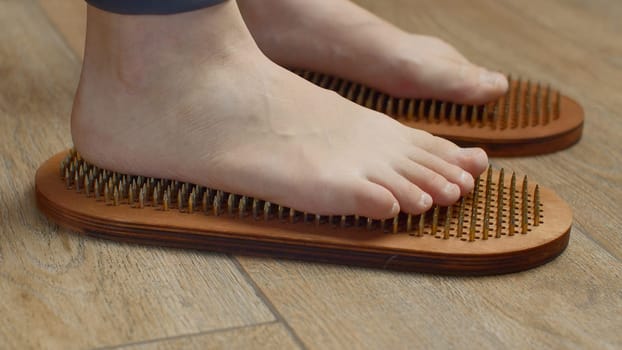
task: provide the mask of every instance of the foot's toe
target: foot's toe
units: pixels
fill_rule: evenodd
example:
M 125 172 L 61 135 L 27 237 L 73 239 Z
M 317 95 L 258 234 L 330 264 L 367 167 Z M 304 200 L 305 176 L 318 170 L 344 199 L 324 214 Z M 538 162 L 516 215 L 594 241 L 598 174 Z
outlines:
M 460 103 L 475 104 L 485 103 L 497 98 L 506 92 L 508 87 L 508 83 L 506 77 L 500 73 L 490 71 L 467 62 L 460 63 L 446 62 L 446 71 L 441 74 L 443 79 L 446 83 L 444 90 L 438 91 L 445 96 L 440 96 L 446 99 Z
M 400 205 L 398 199 L 386 187 L 373 182 L 362 180 L 352 182 L 345 188 L 349 193 L 349 197 L 353 199 L 350 204 L 351 208 L 350 212 L 362 216 L 368 217 L 374 219 L 384 219 L 393 217 L 400 212 Z M 344 199 L 340 197 L 340 202 Z
M 506 77 L 500 73 L 490 71 L 467 62 L 462 63 L 452 64 L 452 66 L 448 71 L 456 78 L 453 83 L 448 84 L 447 97 L 457 102 L 475 104 L 485 103 L 504 94 L 509 86 Z
M 455 203 L 459 198 L 461 194 L 461 188 L 457 185 L 449 181 L 443 176 L 436 172 L 416 162 L 406 160 L 399 165 L 399 172 L 407 179 L 418 187 L 422 191 L 428 194 L 432 197 L 434 203 L 442 205 L 447 205 Z
M 474 147 L 472 148 L 461 148 L 458 157 L 458 164 L 473 175 L 474 177 L 478 176 L 484 172 L 487 168 L 489 164 L 488 157 L 485 151 L 480 148 Z
M 437 156 L 421 149 L 418 149 L 410 155 L 409 159 L 414 162 L 440 175 L 449 182 L 458 186 L 461 195 L 465 195 L 473 189 L 474 185 L 474 180 L 472 175 L 459 166 L 452 164 Z
M 480 148 L 462 148 L 450 141 L 443 138 L 434 136 L 417 130 L 414 134 L 413 138 L 416 146 L 436 156 L 453 165 L 460 167 L 475 177 L 481 174 L 488 167 L 488 158 L 484 150 Z M 465 176 L 461 174 L 458 176 L 462 177 Z
M 391 170 L 387 170 L 387 172 L 385 173 L 370 177 L 370 181 L 383 187 L 390 191 L 399 202 L 400 207 L 402 211 L 407 213 L 416 214 L 426 211 L 433 205 L 433 198 L 414 183 L 405 177 Z
M 474 65 L 467 61 L 446 59 L 441 57 L 429 57 L 412 72 L 413 81 L 416 81 L 417 94 L 422 94 L 426 97 L 466 104 L 480 104 L 488 102 L 503 95 L 507 91 L 508 85 L 507 78 L 501 73 L 490 71 L 484 68 Z

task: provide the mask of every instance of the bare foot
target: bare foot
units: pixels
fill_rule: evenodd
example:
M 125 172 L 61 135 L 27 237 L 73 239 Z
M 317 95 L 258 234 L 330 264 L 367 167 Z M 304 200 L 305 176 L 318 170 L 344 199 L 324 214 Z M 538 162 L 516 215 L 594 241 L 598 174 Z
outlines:
M 432 98 L 461 103 L 485 103 L 504 94 L 508 86 L 507 79 L 503 75 L 472 64 L 452 46 L 435 37 L 411 34 L 401 30 L 347 0 L 238 0 L 244 19 L 262 51 L 277 63 L 288 67 L 301 68 L 331 74 L 362 83 L 398 97 L 423 98 Z
M 125 16 L 108 13 L 89 6 L 85 61 L 72 115 L 72 134 L 76 148 L 87 160 L 101 167 L 120 172 L 187 181 L 235 193 L 256 197 L 303 211 L 326 215 L 359 215 L 374 218 L 389 218 L 401 211 L 418 213 L 428 209 L 433 203 L 448 204 L 473 187 L 473 176 L 482 172 L 488 163 L 485 154 L 480 149 L 462 149 L 447 141 L 404 126 L 382 115 L 358 106 L 329 91 L 320 89 L 273 63 L 260 52 L 244 24 L 235 3 L 232 1 L 200 10 L 167 16 Z

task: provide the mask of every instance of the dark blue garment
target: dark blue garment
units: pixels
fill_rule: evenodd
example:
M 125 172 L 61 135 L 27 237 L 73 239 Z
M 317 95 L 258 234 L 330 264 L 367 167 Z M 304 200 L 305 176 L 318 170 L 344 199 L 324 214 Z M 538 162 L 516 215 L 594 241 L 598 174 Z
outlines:
M 140 15 L 156 14 L 160 15 L 177 13 L 191 11 L 221 3 L 228 0 L 86 0 L 87 3 L 102 10 L 114 13 Z

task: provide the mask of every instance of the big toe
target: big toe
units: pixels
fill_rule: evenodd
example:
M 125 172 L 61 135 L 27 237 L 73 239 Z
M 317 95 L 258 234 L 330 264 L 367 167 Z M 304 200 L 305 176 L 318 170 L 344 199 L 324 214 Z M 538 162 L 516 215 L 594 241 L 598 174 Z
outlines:
M 414 130 L 413 135 L 415 145 L 420 148 L 442 159 L 448 163 L 460 167 L 475 177 L 481 174 L 488 166 L 488 158 L 486 152 L 480 148 L 461 148 L 449 140 L 429 134 L 420 130 Z M 428 166 L 436 169 L 438 173 L 443 173 L 437 166 L 446 166 L 442 163 L 436 162 L 436 167 Z M 410 157 L 417 159 L 421 152 L 416 152 Z
M 487 155 L 485 151 L 480 148 L 475 147 L 473 148 L 461 148 L 459 154 L 459 163 L 463 168 L 469 172 L 474 176 L 477 176 L 483 173 L 487 168 L 489 164 Z
M 456 102 L 471 104 L 480 104 L 488 102 L 503 95 L 508 90 L 508 82 L 506 77 L 501 73 L 490 71 L 484 68 L 473 65 L 469 63 L 461 63 L 456 65 L 451 69 L 455 71 L 456 80 L 455 84 L 450 85 L 450 89 L 447 90 L 447 98 Z
M 506 92 L 508 88 L 508 82 L 506 77 L 501 73 L 490 71 L 484 68 L 472 64 L 467 61 L 461 62 L 440 59 L 429 64 L 422 83 L 419 84 L 421 90 L 428 90 L 429 97 L 458 103 L 471 104 L 482 104 L 498 98 Z

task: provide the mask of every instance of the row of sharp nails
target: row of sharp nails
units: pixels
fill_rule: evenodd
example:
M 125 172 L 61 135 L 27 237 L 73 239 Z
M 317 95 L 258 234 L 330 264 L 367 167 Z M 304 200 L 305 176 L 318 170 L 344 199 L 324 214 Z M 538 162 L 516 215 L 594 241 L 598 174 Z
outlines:
M 378 227 L 381 231 L 397 233 L 402 230 L 414 236 L 422 236 L 426 233 L 436 236 L 439 232 L 442 238 L 447 239 L 451 236 L 462 238 L 466 232 L 466 240 L 473 241 L 477 238 L 485 240 L 492 236 L 499 238 L 504 235 L 511 236 L 518 232 L 525 234 L 534 226 L 540 226 L 542 206 L 540 199 L 539 186 L 536 185 L 531 202 L 526 176 L 523 180 L 519 197 L 517 190 L 516 175 L 512 174 L 509 188 L 505 188 L 504 169 L 499 170 L 496 189 L 493 188 L 492 169 L 488 169 L 485 184 L 478 178 L 473 192 L 453 206 L 443 207 L 437 206 L 425 213 L 418 215 L 402 214 L 388 220 L 377 220 L 356 216 L 325 216 L 303 213 L 289 208 L 252 198 L 176 181 L 125 175 L 97 168 L 83 160 L 74 150 L 61 162 L 60 171 L 67 187 L 116 206 L 124 202 L 140 209 L 150 205 L 166 211 L 175 206 L 178 210 L 190 213 L 200 211 L 218 216 L 226 212 L 230 216 L 245 217 L 250 206 L 250 217 L 267 221 L 275 217 L 280 220 L 293 223 L 301 217 L 303 222 L 313 221 L 317 227 L 323 223 L 337 224 L 341 228 L 364 225 L 368 230 Z
M 488 126 L 493 129 L 524 128 L 531 126 L 546 125 L 560 117 L 561 101 L 561 95 L 558 90 L 554 91 L 549 84 L 545 87 L 538 83 L 533 83 L 528 80 L 525 84 L 520 77 L 516 82 L 508 75 L 509 89 L 504 96 L 491 103 L 479 106 L 475 106 L 423 99 L 395 98 L 362 85 L 328 75 L 301 70 L 293 70 L 297 74 L 321 87 L 335 91 L 346 98 L 359 104 L 394 117 L 401 118 L 411 121 L 418 121 L 437 122 L 445 121 L 450 124 L 477 126 L 483 127 Z

